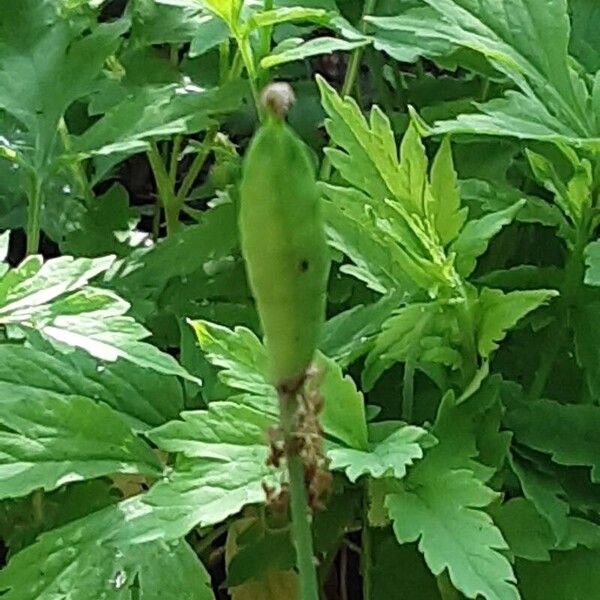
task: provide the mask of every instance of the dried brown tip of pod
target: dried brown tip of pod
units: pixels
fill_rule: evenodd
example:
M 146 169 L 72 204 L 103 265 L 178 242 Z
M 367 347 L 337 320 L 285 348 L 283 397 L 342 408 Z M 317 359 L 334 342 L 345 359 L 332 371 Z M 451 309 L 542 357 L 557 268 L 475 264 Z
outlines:
M 288 83 L 282 82 L 274 82 L 265 87 L 261 95 L 261 102 L 264 108 L 268 110 L 278 118 L 284 121 L 290 108 L 296 99 L 293 89 Z

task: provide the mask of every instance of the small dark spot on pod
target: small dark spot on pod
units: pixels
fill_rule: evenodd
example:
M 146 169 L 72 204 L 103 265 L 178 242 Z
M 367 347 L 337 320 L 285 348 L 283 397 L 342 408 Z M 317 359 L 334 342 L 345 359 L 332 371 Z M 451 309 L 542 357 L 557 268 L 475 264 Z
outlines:
M 305 272 L 308 270 L 309 266 L 309 261 L 305 259 L 304 259 L 300 262 L 300 266 L 299 267 L 301 272 Z

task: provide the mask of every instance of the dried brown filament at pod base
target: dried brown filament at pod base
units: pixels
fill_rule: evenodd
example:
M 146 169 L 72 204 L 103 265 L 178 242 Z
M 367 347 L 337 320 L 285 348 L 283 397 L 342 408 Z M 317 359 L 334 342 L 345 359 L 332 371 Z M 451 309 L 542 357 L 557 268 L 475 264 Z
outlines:
M 308 502 L 311 510 L 322 510 L 332 483 L 332 477 L 328 470 L 329 462 L 325 452 L 323 433 L 320 418 L 324 405 L 324 400 L 318 388 L 322 373 L 312 367 L 306 373 L 302 381 L 293 393 L 297 407 L 294 417 L 293 435 L 286 442 L 284 434 L 279 426 L 270 426 L 267 435 L 270 451 L 266 464 L 278 468 L 282 467 L 286 456 L 296 455 L 301 458 L 304 471 L 304 480 L 308 495 Z M 289 496 L 283 486 L 279 494 L 268 486 L 264 486 L 268 504 L 273 505 L 281 502 Z

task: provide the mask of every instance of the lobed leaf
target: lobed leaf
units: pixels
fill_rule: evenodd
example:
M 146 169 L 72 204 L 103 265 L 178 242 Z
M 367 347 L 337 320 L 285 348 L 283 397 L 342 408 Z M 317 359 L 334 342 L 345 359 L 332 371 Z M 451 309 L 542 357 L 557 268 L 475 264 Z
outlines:
M 0 422 L 3 427 L 0 433 L 0 498 L 21 496 L 39 488 L 50 490 L 70 482 L 88 479 L 114 473 L 139 473 L 157 477 L 162 474 L 162 465 L 147 445 L 135 436 L 131 430 L 112 409 L 82 397 L 72 396 L 57 396 L 50 393 L 40 398 L 20 398 L 0 402 Z
M 368 450 L 362 450 L 351 448 L 333 448 L 327 453 L 331 461 L 330 468 L 334 470 L 343 470 L 350 481 L 354 483 L 363 475 L 367 474 L 374 478 L 391 477 L 402 479 L 406 474 L 407 468 L 424 456 L 422 446 L 428 433 L 419 427 L 408 425 L 398 427 L 386 436 L 376 436 L 376 440 L 370 441 Z M 376 432 L 378 426 L 374 425 L 370 428 Z

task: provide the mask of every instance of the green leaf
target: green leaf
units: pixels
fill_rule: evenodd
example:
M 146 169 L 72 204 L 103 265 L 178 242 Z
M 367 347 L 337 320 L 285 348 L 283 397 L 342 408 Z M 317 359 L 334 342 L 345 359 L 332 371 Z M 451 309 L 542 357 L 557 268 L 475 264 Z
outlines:
M 585 282 L 587 285 L 600 286 L 600 241 L 596 241 L 589 243 L 585 250 L 585 260 L 587 268 L 585 276 Z
M 550 561 L 545 563 L 522 561 L 517 561 L 516 569 L 524 600 L 545 600 L 550 597 L 554 600 L 572 600 L 576 598 L 593 598 L 600 586 L 600 551 L 580 548 L 569 552 L 554 552 Z
M 327 25 L 335 14 L 322 9 L 309 8 L 300 6 L 294 6 L 292 7 L 282 7 L 270 10 L 255 13 L 247 20 L 246 25 L 250 30 L 252 29 L 271 26 L 292 21 L 309 21 L 321 25 Z
M 511 467 L 517 476 L 526 498 L 532 502 L 538 513 L 544 517 L 550 525 L 556 541 L 560 541 L 566 537 L 568 529 L 568 517 L 570 509 L 568 502 L 564 498 L 565 492 L 557 479 L 548 473 L 536 468 L 534 464 L 524 460 L 517 456 L 509 457 Z
M 600 68 L 600 47 L 595 32 L 597 27 L 600 22 L 600 8 L 594 0 L 570 0 L 569 5 L 571 17 L 572 33 L 570 43 L 571 50 L 575 57 L 585 66 L 587 71 L 591 73 L 597 72 Z
M 477 105 L 481 113 L 459 115 L 455 120 L 436 122 L 431 130 L 432 134 L 458 133 L 497 136 L 508 136 L 520 139 L 560 143 L 567 142 L 576 145 L 583 145 L 595 150 L 600 144 L 600 138 L 595 135 L 588 137 L 571 129 L 549 113 L 545 107 L 535 99 L 529 98 L 516 92 L 507 92 L 504 98 L 495 99 L 485 104 Z
M 477 345 L 479 353 L 482 357 L 487 358 L 498 348 L 499 342 L 503 340 L 509 330 L 515 326 L 523 317 L 559 294 L 552 290 L 524 290 L 505 293 L 499 290 L 485 288 L 481 291 L 478 301 Z
M 112 506 L 42 535 L 37 541 L 14 556 L 0 575 L 0 589 L 7 590 L 4 596 L 7 600 L 49 600 L 67 593 L 72 600 L 96 600 L 103 597 L 127 600 L 136 597 L 147 600 L 157 600 L 161 598 L 188 598 L 192 600 L 214 600 L 209 576 L 186 541 L 179 540 L 167 543 L 159 539 L 137 544 L 131 536 L 135 529 L 136 518 L 143 517 L 140 502 L 135 500 Z
M 0 280 L 0 320 L 11 321 L 30 315 L 39 307 L 51 302 L 66 293 L 75 291 L 84 287 L 90 280 L 109 269 L 114 261 L 114 257 L 110 256 L 94 259 L 81 258 L 77 259 L 67 256 L 49 260 L 45 264 L 40 256 L 33 256 L 24 260 L 20 265 L 3 276 Z
M 201 25 L 203 17 L 200 13 L 200 7 L 195 1 L 184 6 L 171 6 L 163 4 L 155 0 L 137 0 L 130 10 L 132 22 L 130 36 L 131 43 L 136 46 L 147 46 L 168 43 L 175 44 L 189 42 L 194 36 Z
M 207 9 L 225 21 L 233 32 L 236 29 L 241 9 L 243 4 L 242 0 L 201 0 Z
M 538 451 L 550 454 L 555 463 L 567 466 L 585 466 L 591 468 L 591 480 L 596 483 L 600 483 L 600 438 L 597 434 L 600 423 L 600 407 L 593 405 L 565 405 L 549 400 L 536 400 L 521 404 L 517 409 L 509 411 L 506 421 L 513 431 L 518 441 Z
M 69 482 L 93 478 L 112 473 L 141 473 L 159 477 L 163 469 L 161 464 L 146 444 L 137 438 L 117 414 L 106 406 L 81 397 L 60 397 L 48 393 L 45 398 L 21 398 L 0 402 L 0 421 L 4 429 L 0 433 L 0 497 L 14 497 L 24 495 L 38 488 L 50 490 Z
M 364 399 L 363 395 L 357 388 L 355 383 L 349 375 L 344 376 L 341 368 L 332 360 L 318 353 L 315 362 L 317 369 L 324 373 L 319 389 L 324 399 L 324 407 L 321 417 L 321 422 L 326 433 L 334 437 L 351 448 L 366 449 L 368 440 Z
M 568 53 L 569 33 L 569 21 L 566 0 L 545 1 L 541 0 L 485 0 L 476 4 L 466 0 L 425 0 L 432 10 L 410 11 L 404 16 L 376 19 L 376 24 L 394 33 L 402 44 L 417 39 L 415 44 L 423 55 L 434 57 L 458 47 L 480 54 L 488 60 L 493 67 L 508 77 L 520 88 L 522 92 L 508 92 L 505 98 L 493 100 L 479 108 L 481 115 L 463 115 L 455 121 L 442 122 L 435 128 L 436 132 L 456 131 L 508 135 L 531 139 L 562 140 L 572 143 L 583 143 L 590 137 L 592 145 L 598 143 L 598 131 L 594 118 L 587 109 L 589 96 L 583 77 L 572 69 Z
M 237 521 L 229 530 L 228 536 L 236 535 L 237 526 L 244 526 L 244 530 L 239 533 L 236 540 L 237 550 L 229 560 L 227 567 L 227 578 L 225 584 L 229 589 L 251 581 L 262 582 L 268 577 L 270 572 L 293 571 L 296 561 L 295 551 L 289 528 L 273 529 L 268 529 L 256 518 L 250 518 Z M 228 539 L 228 545 L 232 541 Z
M 404 597 L 413 600 L 431 600 L 439 598 L 439 591 L 435 579 L 428 569 L 420 553 L 414 544 L 399 545 L 391 532 L 387 528 L 381 534 L 379 530 L 373 530 L 371 534 L 373 538 L 373 552 L 372 556 L 373 564 L 371 571 L 372 587 L 372 597 L 377 599 L 382 598 L 399 598 Z M 398 565 L 402 565 L 403 574 L 401 578 L 397 578 Z
M 494 512 L 494 518 L 508 543 L 511 553 L 520 558 L 535 561 L 548 561 L 550 557 L 550 550 L 554 547 L 555 541 L 553 533 L 548 523 L 537 511 L 533 503 L 524 498 L 513 498 L 504 504 Z
M 404 171 L 400 166 L 397 147 L 389 120 L 377 106 L 372 109 L 369 123 L 352 97 L 341 98 L 323 78 L 318 77 L 317 81 L 321 94 L 322 104 L 328 116 L 325 125 L 334 145 L 341 149 L 327 151 L 332 164 L 346 181 L 366 194 L 374 203 L 381 203 L 386 199 L 405 199 L 416 204 L 420 201 L 427 162 L 421 143 L 414 128 L 410 129 L 405 141 L 406 155 L 404 159 Z M 418 198 L 411 197 L 411 189 L 417 189 Z M 408 169 L 408 165 L 415 166 L 414 173 Z
M 68 352 L 73 347 L 82 349 L 99 360 L 110 362 L 125 360 L 141 367 L 153 370 L 164 375 L 176 375 L 200 385 L 200 380 L 188 373 L 173 357 L 154 346 L 142 340 L 151 334 L 147 329 L 135 322 L 133 318 L 121 314 L 130 307 L 114 300 L 114 296 L 106 292 L 88 294 L 67 298 L 64 304 L 67 314 L 58 314 L 49 324 L 35 323 L 33 328 L 48 338 L 59 351 Z M 69 309 L 80 304 L 83 309 L 79 314 L 71 312 L 67 317 Z M 109 305 L 96 310 L 90 301 Z M 84 310 L 89 307 L 93 310 Z
M 511 268 L 492 271 L 477 278 L 477 282 L 484 285 L 509 291 L 518 290 L 534 290 L 543 287 L 551 287 L 560 288 L 563 280 L 563 274 L 562 270 L 554 266 L 544 267 L 540 267 L 532 265 L 521 265 Z
M 182 389 L 176 378 L 164 376 L 132 364 L 119 361 L 102 365 L 82 352 L 53 356 L 46 350 L 11 344 L 0 345 L 0 396 L 6 398 L 29 398 L 43 401 L 47 395 L 68 397 L 74 395 L 83 396 L 106 404 L 128 417 L 132 426 L 138 429 L 144 429 L 161 424 L 177 416 L 183 407 Z
M 173 528 L 177 535 L 185 535 L 192 527 L 213 525 L 238 512 L 244 505 L 265 502 L 264 482 L 276 483 L 273 469 L 266 464 L 269 451 L 266 441 L 266 427 L 276 422 L 273 417 L 249 407 L 230 402 L 212 402 L 208 411 L 196 411 L 183 413 L 185 421 L 169 423 L 149 433 L 152 440 L 162 448 L 181 452 L 185 458 L 179 460 L 168 478 L 155 485 L 145 497 L 144 502 L 164 512 L 173 514 Z
M 81 348 L 96 358 L 110 362 L 121 359 L 166 375 L 176 375 L 198 383 L 200 382 L 180 366 L 174 358 L 142 340 L 150 335 L 149 331 L 125 314 L 130 305 L 110 291 L 92 287 L 87 284 L 90 279 L 107 270 L 115 260 L 112 256 L 96 259 L 76 259 L 66 256 L 43 262 L 40 256 L 30 256 L 16 268 L 6 273 L 0 280 L 0 324 L 19 328 L 24 334 L 34 338 L 39 333 L 52 343 L 59 351 L 67 353 L 74 348 Z
M 230 33 L 228 26 L 220 19 L 211 15 L 204 15 L 200 18 L 195 30 L 195 35 L 191 41 L 189 52 L 190 58 L 194 58 L 202 55 L 229 39 Z
M 39 168 L 46 163 L 54 147 L 59 120 L 74 101 L 92 91 L 106 59 L 118 49 L 119 37 L 128 29 L 128 22 L 124 19 L 95 26 L 89 34 L 85 33 L 85 21 L 60 17 L 56 9 L 56 4 L 49 0 L 23 0 L 16 8 L 10 0 L 1 0 L 0 12 L 3 16 L 0 27 L 0 106 L 24 124 L 36 141 L 34 163 Z
M 461 208 L 461 202 L 457 178 L 453 163 L 450 142 L 449 138 L 445 138 L 442 143 L 433 162 L 431 172 L 431 190 L 434 201 L 431 208 L 437 232 L 444 246 L 453 241 L 462 229 L 467 215 L 467 208 Z
M 419 481 L 421 487 L 398 494 L 391 494 L 386 499 L 386 504 L 393 522 L 394 533 L 401 543 L 419 541 L 419 548 L 423 553 L 428 566 L 434 575 L 439 575 L 447 569 L 453 585 L 467 596 L 473 598 L 480 595 L 488 600 L 518 599 L 519 595 L 514 585 L 516 581 L 509 563 L 498 551 L 508 549 L 507 545 L 500 532 L 486 513 L 478 509 L 485 507 L 498 496 L 466 470 L 439 472 L 435 479 Z
M 129 207 L 129 197 L 125 188 L 119 184 L 115 184 L 106 193 L 96 197 L 86 205 L 81 218 L 76 221 L 68 231 L 62 232 L 60 246 L 62 253 L 90 257 L 98 257 L 114 253 L 120 255 L 128 254 L 131 250 L 130 244 L 126 243 L 132 239 L 123 239 L 125 233 L 131 232 L 137 221 L 134 211 Z
M 367 305 L 357 305 L 350 309 L 336 315 L 327 321 L 324 326 L 320 346 L 321 350 L 343 367 L 347 367 L 364 354 L 372 347 L 376 333 L 380 330 L 381 326 L 398 304 L 398 299 L 395 295 L 383 296 L 378 302 Z
M 200 347 L 205 354 L 208 361 L 215 366 L 221 369 L 219 377 L 230 388 L 247 392 L 260 396 L 271 397 L 275 395 L 275 391 L 272 385 L 267 381 L 267 355 L 263 345 L 253 332 L 246 328 L 238 327 L 233 330 L 207 321 L 195 321 L 190 323 L 196 334 Z
M 574 307 L 572 314 L 572 319 L 574 332 L 577 363 L 583 370 L 589 394 L 594 400 L 600 398 L 600 371 L 597 366 L 600 362 L 600 346 L 598 342 L 600 331 L 600 323 L 597 318 L 600 313 L 600 301 Z
M 178 452 L 188 457 L 207 458 L 226 461 L 231 459 L 232 453 L 241 452 L 246 453 L 249 446 L 257 446 L 256 452 L 263 452 L 266 444 L 268 428 L 276 422 L 274 417 L 246 406 L 229 402 L 211 402 L 207 411 L 186 411 L 181 414 L 182 421 L 172 421 L 147 433 L 151 440 L 168 452 Z
M 319 37 L 305 41 L 298 39 L 296 44 L 291 47 L 287 43 L 285 49 L 275 49 L 272 53 L 265 57 L 260 62 L 260 66 L 264 69 L 269 69 L 284 64 L 295 61 L 302 60 L 315 56 L 337 52 L 349 52 L 355 49 L 369 44 L 370 40 L 367 38 L 356 40 L 346 40 L 338 38 L 328 37 Z
M 110 285 L 121 295 L 127 298 L 136 306 L 137 312 L 148 312 L 148 307 L 138 306 L 149 300 L 158 305 L 168 284 L 178 279 L 189 290 L 195 295 L 194 299 L 202 300 L 204 291 L 222 263 L 229 264 L 238 246 L 236 212 L 233 204 L 224 204 L 203 212 L 202 219 L 199 224 L 187 227 L 151 246 L 137 249 L 119 263 L 109 277 Z
M 470 275 L 476 267 L 477 258 L 485 252 L 491 239 L 504 227 L 512 222 L 525 203 L 525 200 L 520 200 L 507 209 L 485 215 L 478 220 L 469 220 L 451 247 L 456 254 L 456 270 L 464 277 Z
M 449 41 L 443 29 L 438 33 L 439 19 L 434 10 L 428 7 L 419 6 L 401 11 L 399 16 L 388 17 L 366 16 L 365 20 L 375 28 L 374 39 L 374 48 L 384 52 L 399 62 L 415 63 L 422 55 L 433 57 L 440 57 L 448 55 L 455 49 L 455 45 Z M 428 27 L 430 22 L 438 25 Z
M 390 238 L 375 234 L 376 228 L 374 216 L 363 208 L 364 215 L 355 215 L 346 209 L 349 194 L 356 196 L 356 200 L 364 196 L 351 188 L 340 188 L 328 185 L 322 187 L 327 200 L 324 204 L 324 211 L 328 225 L 327 229 L 329 244 L 334 248 L 347 255 L 353 261 L 352 265 L 342 265 L 341 270 L 365 283 L 369 288 L 381 294 L 387 294 L 399 289 L 404 292 L 414 291 L 416 287 L 408 277 L 402 267 L 404 258 L 401 251 Z M 364 208 L 367 198 L 361 203 Z
M 432 573 L 439 575 L 447 569 L 453 585 L 468 597 L 482 596 L 493 599 L 519 598 L 510 564 L 500 551 L 507 549 L 507 544 L 487 513 L 479 510 L 489 505 L 499 495 L 483 484 L 494 470 L 474 460 L 480 452 L 479 432 L 486 429 L 490 432 L 489 425 L 482 426 L 488 415 L 499 406 L 501 381 L 497 376 L 487 379 L 473 396 L 459 404 L 451 392 L 444 395 L 432 433 L 438 441 L 411 470 L 398 489 L 391 489 L 385 498 L 385 504 L 393 523 L 394 532 L 400 544 L 419 540 L 419 549 Z
M 73 150 L 82 156 L 119 154 L 120 156 L 148 150 L 150 141 L 168 138 L 175 134 L 189 134 L 205 130 L 215 122 L 214 117 L 230 112 L 238 108 L 244 96 L 245 86 L 244 82 L 237 82 L 211 89 L 205 89 L 185 81 L 182 85 L 152 86 L 142 87 L 107 112 L 81 135 L 74 139 Z
M 203 321 L 197 321 L 192 323 L 198 337 L 199 342 L 210 363 L 222 369 L 219 374 L 220 379 L 229 387 L 246 392 L 247 395 L 230 399 L 272 415 L 278 415 L 277 395 L 273 386 L 269 383 L 266 365 L 266 353 L 263 345 L 253 333 L 246 328 L 238 327 L 233 330 Z M 364 411 L 364 400 L 351 378 L 343 375 L 341 368 L 333 361 L 318 353 L 315 358 L 315 365 L 319 373 L 319 389 L 326 402 L 321 418 L 326 433 L 354 448 L 365 448 L 367 444 L 366 417 Z
M 403 272 L 404 276 L 397 277 L 396 287 L 410 291 L 411 285 L 428 290 L 434 296 L 439 286 L 452 286 L 456 283 L 451 262 L 446 256 L 437 235 L 432 231 L 435 227 L 433 210 L 439 210 L 439 204 L 446 198 L 433 198 L 431 187 L 427 180 L 427 157 L 415 124 L 411 123 L 402 140 L 399 159 L 395 138 L 389 120 L 377 106 L 372 107 L 369 123 L 352 98 L 343 99 L 322 78 L 318 78 L 323 106 L 329 117 L 325 124 L 328 132 L 337 148 L 328 148 L 327 153 L 332 165 L 352 187 L 346 188 L 323 186 L 326 193 L 344 213 L 341 217 L 348 217 L 366 231 L 372 230 L 368 238 L 381 237 L 383 249 L 373 248 L 370 259 L 383 254 L 381 261 L 366 261 L 367 257 L 360 251 L 368 242 L 360 241 L 362 231 L 349 228 L 350 222 L 342 222 L 342 243 L 333 241 L 342 251 L 346 246 L 358 260 L 358 274 L 376 290 L 389 291 L 389 285 L 373 281 L 368 269 L 362 264 L 382 265 L 388 278 L 395 271 Z M 436 182 L 447 167 L 437 164 Z M 339 215 L 333 219 L 328 215 L 329 222 L 338 230 Z
M 461 356 L 454 347 L 455 315 L 443 302 L 431 302 L 410 304 L 398 310 L 395 314 L 385 321 L 373 348 L 367 357 L 363 374 L 363 383 L 368 391 L 384 372 L 396 363 L 411 361 L 416 365 L 431 362 L 456 367 L 460 366 Z
M 24 548 L 32 544 L 40 534 L 57 528 L 114 504 L 118 497 L 118 493 L 112 485 L 112 481 L 105 479 L 95 479 L 86 481 L 72 483 L 42 495 L 28 496 L 12 500 L 4 500 L 0 508 L 0 532 L 11 557 Z M 32 501 L 34 497 L 42 500 L 43 514 L 40 516 L 39 505 Z
M 526 202 L 516 215 L 514 220 L 524 223 L 538 223 L 545 226 L 558 228 L 558 234 L 568 239 L 570 234 L 570 226 L 566 218 L 558 206 L 538 197 L 526 194 L 517 188 L 496 182 L 492 182 L 475 179 L 461 181 L 461 193 L 464 200 L 478 206 L 486 213 L 495 212 L 507 209 L 523 198 Z
M 379 427 L 383 424 L 376 424 L 371 426 L 371 439 L 367 450 L 362 450 L 351 448 L 333 448 L 327 453 L 331 461 L 330 468 L 334 470 L 343 470 L 350 481 L 354 483 L 363 475 L 367 474 L 374 478 L 393 476 L 397 479 L 402 479 L 406 474 L 407 467 L 423 457 L 422 445 L 427 434 L 425 430 L 417 426 L 403 425 L 396 428 L 390 433 L 388 427 Z

